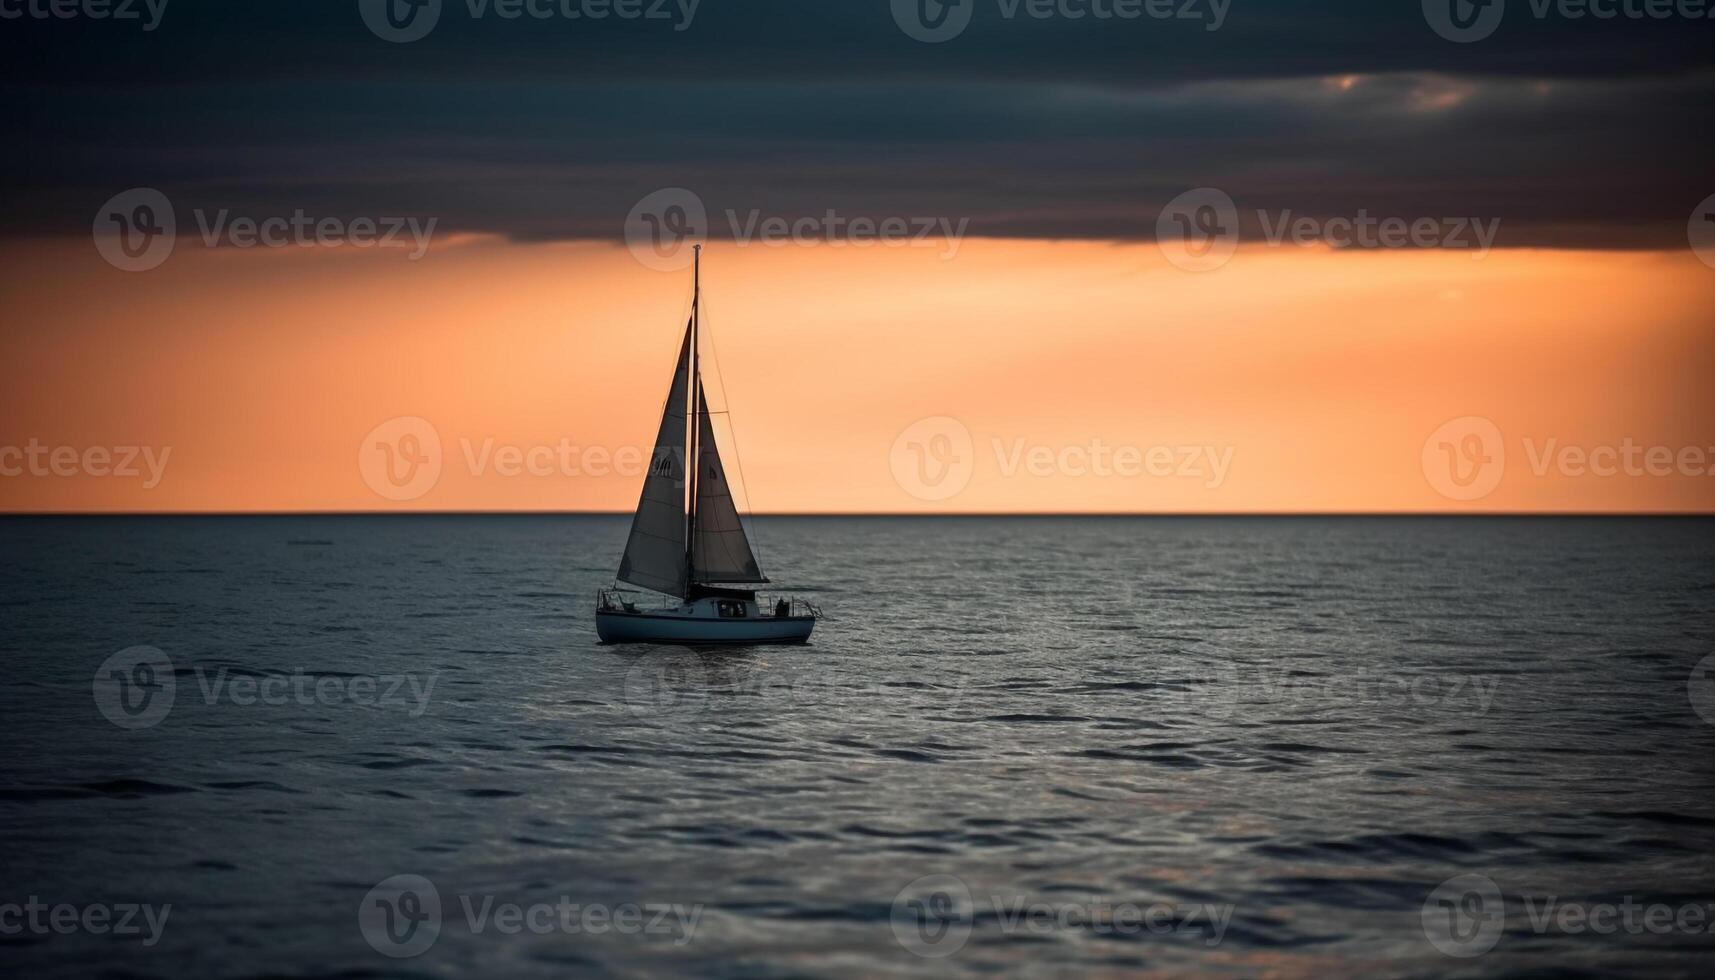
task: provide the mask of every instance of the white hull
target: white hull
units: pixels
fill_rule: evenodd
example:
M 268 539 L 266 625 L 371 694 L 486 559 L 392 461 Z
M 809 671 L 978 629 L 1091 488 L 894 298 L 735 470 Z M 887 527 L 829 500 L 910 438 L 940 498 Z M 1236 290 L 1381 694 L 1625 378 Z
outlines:
M 720 644 L 804 643 L 809 639 L 816 621 L 814 617 L 711 618 L 684 614 L 671 610 L 647 612 L 597 611 L 596 625 L 599 638 L 605 643 Z

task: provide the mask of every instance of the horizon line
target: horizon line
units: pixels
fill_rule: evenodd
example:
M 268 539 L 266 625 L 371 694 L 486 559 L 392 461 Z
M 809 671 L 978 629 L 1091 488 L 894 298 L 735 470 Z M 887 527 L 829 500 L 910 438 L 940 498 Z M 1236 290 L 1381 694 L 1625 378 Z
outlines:
M 1277 511 L 795 511 L 775 511 L 746 514 L 744 518 L 918 518 L 1229 518 L 1336 517 L 1359 518 L 1445 517 L 1644 518 L 1715 518 L 1715 510 L 1564 510 L 1470 510 L 1466 511 L 1404 510 L 1281 510 Z M 326 510 L 162 510 L 140 511 L 108 510 L 20 511 L 0 510 L 0 518 L 65 517 L 436 517 L 512 516 L 631 517 L 632 510 L 505 510 L 481 509 L 413 510 L 406 509 Z

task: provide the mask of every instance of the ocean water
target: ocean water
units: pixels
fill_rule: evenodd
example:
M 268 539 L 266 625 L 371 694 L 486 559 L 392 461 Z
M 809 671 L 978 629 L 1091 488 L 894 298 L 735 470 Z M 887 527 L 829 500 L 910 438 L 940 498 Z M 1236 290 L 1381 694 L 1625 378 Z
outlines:
M 628 523 L 624 517 L 392 517 L 1 519 L 0 969 L 8 976 L 279 977 L 1426 975 L 1706 976 L 1715 956 L 1715 676 L 1715 521 L 1695 519 L 761 519 L 761 561 L 785 591 L 819 602 L 825 615 L 810 646 L 706 651 L 599 646 L 590 617 L 596 589 L 610 582 Z

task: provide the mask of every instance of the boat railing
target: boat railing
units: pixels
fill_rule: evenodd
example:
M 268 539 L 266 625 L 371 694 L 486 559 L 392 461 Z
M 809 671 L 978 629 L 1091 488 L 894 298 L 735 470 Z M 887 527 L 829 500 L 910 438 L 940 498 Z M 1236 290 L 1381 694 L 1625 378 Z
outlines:
M 632 596 L 637 595 L 620 589 L 606 588 L 598 590 L 598 598 L 597 607 L 599 611 L 635 613 L 642 611 L 642 607 Z
M 805 599 L 789 596 L 766 596 L 758 595 L 757 602 L 759 612 L 763 618 L 773 618 L 781 616 L 781 604 L 784 603 L 786 608 L 785 616 L 789 618 L 800 618 L 807 617 L 819 619 L 823 616 L 818 605 Z
M 758 595 L 755 599 L 759 618 L 775 618 L 781 616 L 781 603 L 785 604 L 785 618 L 822 618 L 822 611 L 818 605 L 808 600 L 792 596 L 770 596 Z M 682 605 L 671 601 L 664 601 L 649 605 L 637 601 L 638 593 L 612 588 L 598 589 L 597 611 L 608 612 L 638 613 L 652 609 L 668 610 L 678 608 Z

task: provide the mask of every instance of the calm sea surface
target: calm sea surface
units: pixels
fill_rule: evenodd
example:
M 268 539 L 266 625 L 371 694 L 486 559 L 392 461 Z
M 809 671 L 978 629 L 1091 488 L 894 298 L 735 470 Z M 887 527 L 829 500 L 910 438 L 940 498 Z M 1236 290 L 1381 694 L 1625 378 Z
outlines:
M 0 957 L 6 976 L 149 977 L 1123 975 L 1709 975 L 1715 942 L 1703 913 L 1715 907 L 1715 734 L 1715 681 L 1697 667 L 1715 648 L 1715 523 L 1703 520 L 1309 519 L 762 519 L 761 561 L 783 588 L 819 603 L 826 615 L 809 647 L 697 651 L 598 646 L 590 614 L 596 589 L 610 583 L 629 519 L 600 517 L 0 519 L 0 726 Z

